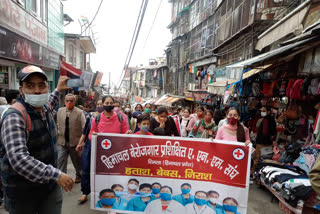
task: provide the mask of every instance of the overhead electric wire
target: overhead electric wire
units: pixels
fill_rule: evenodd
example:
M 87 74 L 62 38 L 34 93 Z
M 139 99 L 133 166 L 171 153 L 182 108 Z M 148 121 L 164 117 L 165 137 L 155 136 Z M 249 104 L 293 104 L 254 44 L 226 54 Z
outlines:
M 97 15 L 98 14 L 103 2 L 103 0 L 101 0 L 97 10 L 92 20 L 87 26 L 80 34 L 80 36 L 89 28 L 95 19 Z
M 126 59 L 123 70 L 120 77 L 118 84 L 117 83 L 118 87 L 119 87 L 124 77 L 125 72 L 129 65 L 134 51 L 135 47 L 140 31 L 144 17 L 146 9 L 148 4 L 148 0 L 143 0 L 143 1 L 142 5 L 143 5 L 143 9 L 141 14 L 141 18 L 138 17 L 139 23 L 138 28 L 136 33 L 136 35 L 134 31 L 134 39 L 133 43 L 130 44 L 131 50 L 129 47 L 128 54 L 129 58 Z M 144 3 L 144 6 L 143 4 Z
M 143 52 L 147 43 L 149 36 L 152 30 L 158 14 L 160 8 L 163 0 L 160 0 L 156 13 L 151 26 L 148 33 L 146 40 L 145 40 L 143 48 L 141 52 Z

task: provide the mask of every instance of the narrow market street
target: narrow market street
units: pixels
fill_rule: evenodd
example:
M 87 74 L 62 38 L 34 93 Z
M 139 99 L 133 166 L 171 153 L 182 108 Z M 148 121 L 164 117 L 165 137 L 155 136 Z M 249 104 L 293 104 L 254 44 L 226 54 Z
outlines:
M 250 185 L 247 214 L 279 214 L 284 213 L 279 209 L 278 202 L 276 199 L 271 203 L 272 194 L 268 191 L 259 187 L 255 184 Z M 64 194 L 64 199 L 62 211 L 62 214 L 97 214 L 102 213 L 101 211 L 91 210 L 90 207 L 90 201 L 80 206 L 77 201 L 81 194 L 81 188 L 80 184 L 75 184 L 75 185 L 71 192 Z M 74 178 L 75 174 L 75 170 L 70 159 L 69 158 L 68 165 L 68 171 Z M 0 214 L 9 214 L 3 210 L 2 206 L 0 209 Z

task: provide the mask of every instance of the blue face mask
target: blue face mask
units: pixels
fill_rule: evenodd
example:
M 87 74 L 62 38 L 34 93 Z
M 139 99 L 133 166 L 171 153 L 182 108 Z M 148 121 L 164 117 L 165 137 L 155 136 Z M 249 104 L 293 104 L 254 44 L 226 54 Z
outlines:
M 152 191 L 153 194 L 159 194 L 160 192 L 160 188 L 153 188 Z
M 149 131 L 149 126 L 141 126 L 141 130 L 146 133 Z
M 190 189 L 181 189 L 182 194 L 189 194 L 190 193 Z
M 126 193 L 118 191 L 115 191 L 116 197 L 120 197 L 125 194 L 126 194 Z
M 151 195 L 151 193 L 147 193 L 139 192 L 140 197 L 150 197 Z
M 237 206 L 227 205 L 223 204 L 224 211 L 225 210 L 231 212 L 232 212 L 236 213 L 237 211 Z
M 106 206 L 110 206 L 114 204 L 116 202 L 116 198 L 101 198 L 101 203 Z
M 207 200 L 203 199 L 201 199 L 195 198 L 194 201 L 198 206 L 202 206 L 207 204 Z
M 160 193 L 160 199 L 164 200 L 165 201 L 171 201 L 172 199 L 172 195 L 168 193 Z
M 309 124 L 313 124 L 314 122 L 314 121 L 309 119 L 309 121 L 308 119 Z

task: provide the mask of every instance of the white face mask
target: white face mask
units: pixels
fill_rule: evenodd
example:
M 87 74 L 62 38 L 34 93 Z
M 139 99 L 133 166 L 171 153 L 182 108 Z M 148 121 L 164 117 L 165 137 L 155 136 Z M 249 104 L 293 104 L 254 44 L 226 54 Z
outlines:
M 217 198 L 209 198 L 209 201 L 213 204 L 217 204 L 218 200 Z
M 137 185 L 133 184 L 129 184 L 128 187 L 130 190 L 136 190 L 138 188 Z
M 130 112 L 130 108 L 125 108 L 125 112 Z
M 29 104 L 34 107 L 41 107 L 48 103 L 49 97 L 49 93 L 43 94 L 28 94 L 24 93 L 24 98 L 25 102 Z
M 261 112 L 261 116 L 263 117 L 267 116 L 267 112 Z

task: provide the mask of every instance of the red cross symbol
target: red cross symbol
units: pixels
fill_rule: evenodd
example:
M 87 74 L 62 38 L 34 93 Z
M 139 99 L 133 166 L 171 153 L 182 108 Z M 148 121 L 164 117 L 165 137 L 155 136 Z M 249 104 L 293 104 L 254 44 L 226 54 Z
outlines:
M 238 148 L 234 150 L 233 153 L 233 157 L 237 160 L 242 160 L 244 158 L 245 154 L 243 150 L 239 148 Z
M 111 142 L 110 140 L 106 139 L 102 141 L 101 144 L 103 149 L 107 149 L 111 148 L 112 143 Z
M 237 157 L 238 158 L 244 154 L 239 150 L 237 150 L 237 152 L 235 154 Z

